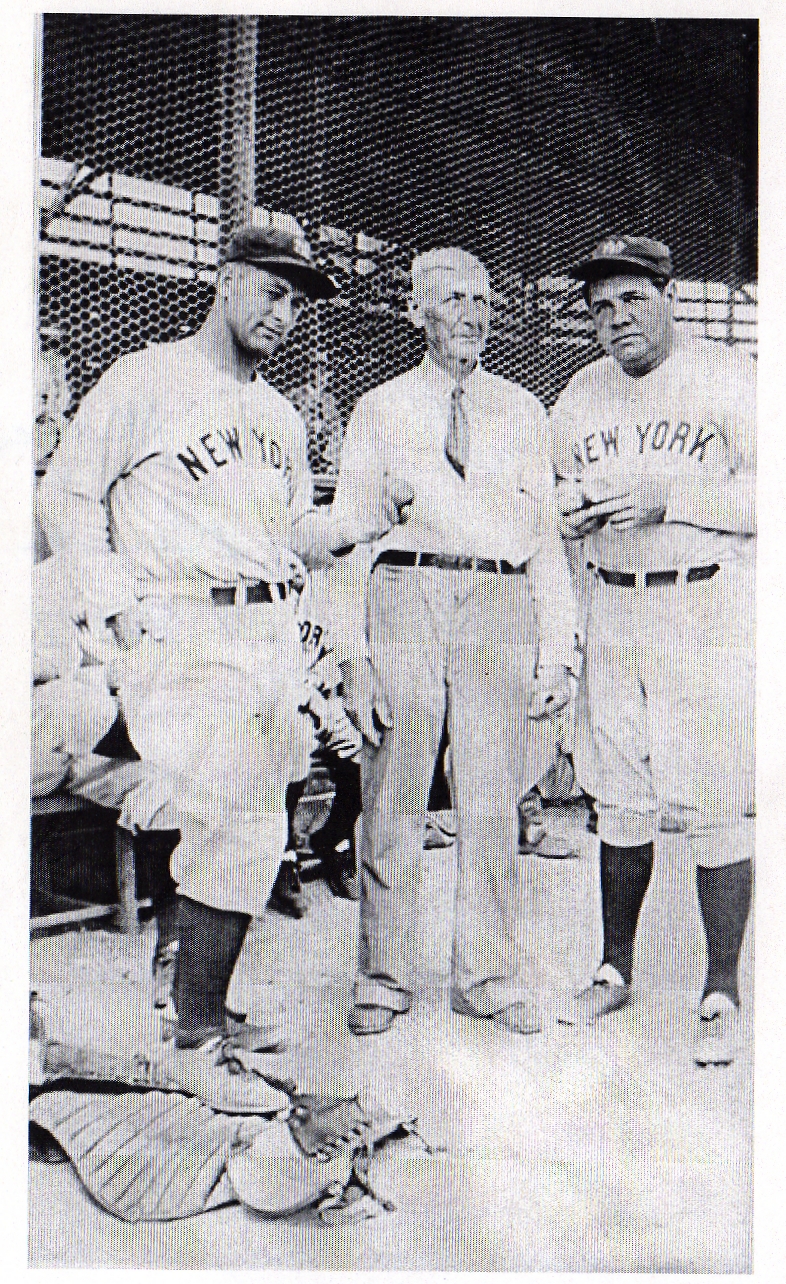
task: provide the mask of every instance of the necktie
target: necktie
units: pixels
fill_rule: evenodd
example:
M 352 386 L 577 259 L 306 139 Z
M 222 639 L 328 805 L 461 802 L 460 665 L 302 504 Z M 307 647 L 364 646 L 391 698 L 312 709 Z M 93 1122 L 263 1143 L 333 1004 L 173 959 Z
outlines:
M 445 453 L 451 465 L 463 479 L 465 475 L 465 469 L 469 454 L 469 424 L 462 404 L 463 388 L 459 385 L 454 388 L 451 400 L 450 422 L 445 443 Z

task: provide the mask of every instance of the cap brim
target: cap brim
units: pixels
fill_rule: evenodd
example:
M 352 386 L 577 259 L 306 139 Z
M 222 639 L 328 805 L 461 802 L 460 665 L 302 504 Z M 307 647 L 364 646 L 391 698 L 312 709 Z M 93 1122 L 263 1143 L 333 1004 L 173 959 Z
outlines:
M 567 275 L 573 279 L 585 283 L 591 283 L 622 272 L 626 272 L 635 275 L 644 275 L 652 278 L 669 277 L 670 273 L 653 267 L 632 258 L 618 258 L 590 259 L 581 262 L 568 269 Z
M 339 292 L 338 287 L 330 277 L 319 269 L 284 257 L 259 256 L 244 256 L 239 260 L 256 267 L 267 270 L 282 277 L 303 291 L 311 301 L 333 299 Z

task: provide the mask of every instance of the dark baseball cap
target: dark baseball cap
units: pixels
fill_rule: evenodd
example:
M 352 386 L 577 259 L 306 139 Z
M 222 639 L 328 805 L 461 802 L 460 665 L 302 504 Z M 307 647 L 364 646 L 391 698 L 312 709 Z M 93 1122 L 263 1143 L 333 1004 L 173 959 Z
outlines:
M 669 247 L 662 242 L 645 237 L 623 236 L 609 237 L 600 242 L 591 255 L 568 270 L 568 275 L 576 280 L 589 283 L 614 275 L 625 274 L 637 275 L 642 274 L 652 277 L 670 279 L 674 271 Z
M 301 290 L 312 300 L 333 298 L 338 292 L 338 288 L 332 279 L 314 264 L 309 245 L 302 231 L 286 228 L 245 226 L 238 229 L 232 238 L 225 255 L 225 262 L 244 262 L 282 277 Z

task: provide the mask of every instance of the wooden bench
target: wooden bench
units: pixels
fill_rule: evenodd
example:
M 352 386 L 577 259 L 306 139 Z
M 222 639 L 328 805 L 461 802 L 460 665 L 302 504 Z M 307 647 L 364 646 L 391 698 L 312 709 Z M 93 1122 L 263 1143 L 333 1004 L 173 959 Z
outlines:
M 32 799 L 31 883 L 38 898 L 52 905 L 52 912 L 30 917 L 30 932 L 44 932 L 51 928 L 80 923 L 111 916 L 116 926 L 124 933 L 134 936 L 139 930 L 138 909 L 150 906 L 150 900 L 137 900 L 135 856 L 132 833 L 117 825 L 118 812 L 64 792 Z M 117 902 L 110 904 L 98 904 L 54 893 L 50 858 L 55 854 L 57 839 L 63 837 L 64 831 L 60 818 L 64 816 L 72 817 L 65 830 L 70 838 L 90 834 L 114 822 L 114 849 L 118 896 Z

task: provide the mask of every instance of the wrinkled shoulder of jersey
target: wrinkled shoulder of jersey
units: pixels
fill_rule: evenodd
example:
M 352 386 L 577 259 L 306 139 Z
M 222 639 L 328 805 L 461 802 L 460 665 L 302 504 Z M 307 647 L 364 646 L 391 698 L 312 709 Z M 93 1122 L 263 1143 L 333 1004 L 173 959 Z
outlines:
M 671 379 L 674 390 L 690 396 L 694 400 L 698 396 L 704 399 L 709 398 L 709 404 L 726 394 L 734 398 L 742 386 L 755 386 L 756 364 L 749 354 L 737 352 L 733 346 L 704 336 L 681 333 L 678 337 L 668 368 L 667 377 Z
M 704 372 L 713 377 L 734 376 L 747 379 L 755 379 L 757 371 L 757 362 L 749 350 L 741 350 L 738 344 L 728 344 L 721 340 L 684 334 L 680 335 L 677 351 L 682 356 L 685 363 L 700 372 Z
M 242 387 L 241 399 L 250 420 L 285 423 L 297 431 L 303 430 L 304 420 L 300 409 L 291 399 L 276 388 L 258 371 L 254 379 Z
M 603 397 L 612 391 L 623 387 L 627 378 L 618 362 L 610 356 L 603 355 L 587 363 L 574 373 L 560 393 L 555 406 L 558 414 L 564 407 L 576 402 L 584 403 Z
M 504 410 L 530 418 L 537 424 L 547 416 L 545 406 L 538 396 L 523 384 L 490 372 L 484 369 L 482 373 L 486 386 L 492 388 L 494 396 Z
M 188 394 L 189 386 L 195 386 L 202 381 L 199 361 L 195 361 L 189 339 L 164 343 L 152 343 L 143 348 L 125 355 L 116 362 L 111 372 L 122 387 L 138 396 L 144 395 L 149 404 L 173 402 Z

